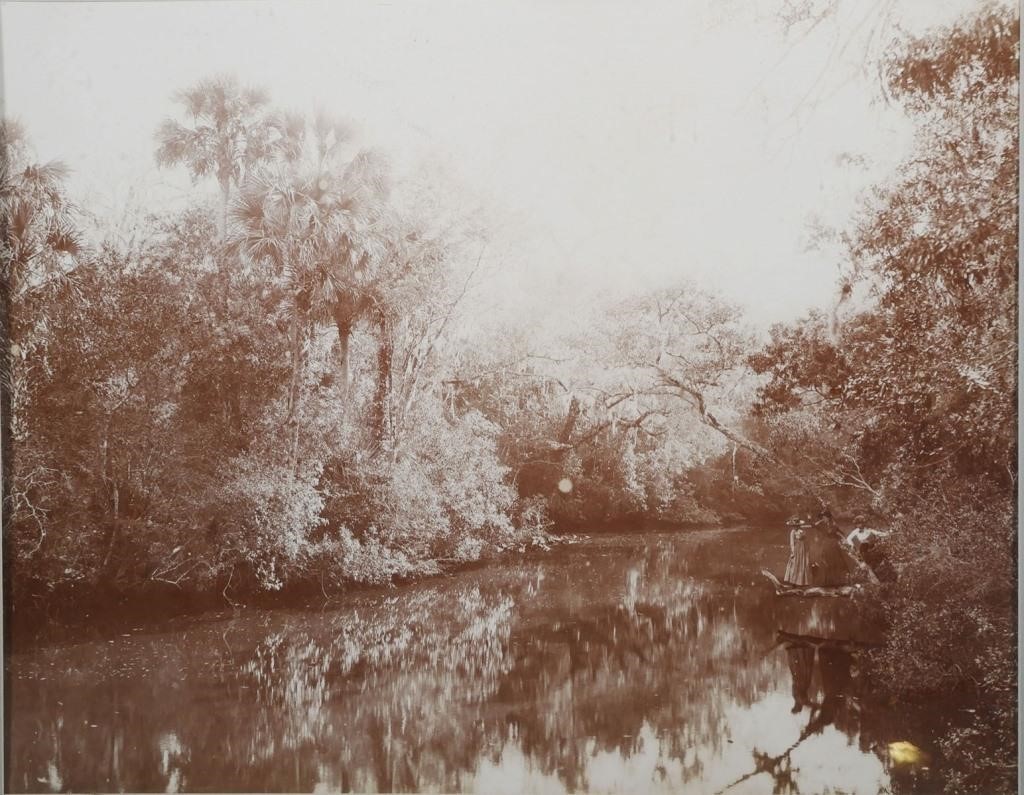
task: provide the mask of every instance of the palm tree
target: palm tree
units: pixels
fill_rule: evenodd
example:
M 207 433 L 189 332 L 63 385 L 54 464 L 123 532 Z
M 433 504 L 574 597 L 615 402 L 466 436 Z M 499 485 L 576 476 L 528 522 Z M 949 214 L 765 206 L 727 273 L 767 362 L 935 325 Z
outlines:
M 65 195 L 64 183 L 68 170 L 61 162 L 37 163 L 32 156 L 24 130 L 15 122 L 0 120 L 0 218 L 4 219 L 0 233 L 0 336 L 9 346 L 0 356 L 0 472 L 4 480 L 3 499 L 4 528 L 12 515 L 20 513 L 25 504 L 23 484 L 26 480 L 27 465 L 14 472 L 8 454 L 24 394 L 17 373 L 12 367 L 12 357 L 26 358 L 40 338 L 32 332 L 46 321 L 37 299 L 43 288 L 58 284 L 72 271 L 84 252 L 84 247 L 74 221 L 74 208 Z
M 375 152 L 363 150 L 340 169 L 334 164 L 338 147 L 321 143 L 331 136 L 331 125 L 323 118 L 316 119 L 313 138 L 318 141 L 317 189 L 323 192 L 318 202 L 331 210 L 320 217 L 316 242 L 303 271 L 304 288 L 315 321 L 332 323 L 338 332 L 339 378 L 342 395 L 347 395 L 349 384 L 349 340 L 354 327 L 361 322 L 368 323 L 377 339 L 376 379 L 368 418 L 376 453 L 384 451 L 393 439 L 391 404 L 395 322 L 412 286 L 407 277 L 436 262 L 440 255 L 434 242 L 390 206 L 391 184 L 388 161 Z
M 389 188 L 386 162 L 374 153 L 363 151 L 347 164 L 332 186 L 338 198 L 337 211 L 323 231 L 320 252 L 307 274 L 311 299 L 321 318 L 335 324 L 339 346 L 339 376 L 343 395 L 347 393 L 349 381 L 349 340 L 355 325 L 379 309 L 381 272 L 392 246 L 390 215 L 387 204 Z
M 354 326 L 373 304 L 372 264 L 378 260 L 379 242 L 375 233 L 382 212 L 383 178 L 379 167 L 371 168 L 374 158 L 363 154 L 343 166 L 339 156 L 349 136 L 347 128 L 318 116 L 312 127 L 301 156 L 258 171 L 244 185 L 232 207 L 230 241 L 244 259 L 256 264 L 269 264 L 289 296 L 289 337 L 292 365 L 287 422 L 291 425 L 293 462 L 297 447 L 297 412 L 299 407 L 304 338 L 313 322 L 329 321 L 337 327 L 339 342 L 339 378 L 342 394 L 348 394 L 348 342 Z
M 65 194 L 64 183 L 69 171 L 63 163 L 56 161 L 45 163 L 33 162 L 24 130 L 16 122 L 2 121 L 0 125 L 0 216 L 5 219 L 2 241 L 2 280 L 7 297 L 13 300 L 26 291 L 38 286 L 54 275 L 61 275 L 83 251 L 83 243 L 74 223 L 75 209 Z
M 350 138 L 346 127 L 320 116 L 314 122 L 304 158 L 262 172 L 251 180 L 234 205 L 232 239 L 246 257 L 271 261 L 315 319 L 333 323 L 338 331 L 340 372 L 343 389 L 347 387 L 348 342 L 353 328 L 373 304 L 374 267 L 387 247 L 386 228 L 387 173 L 384 159 L 364 151 L 345 164 L 341 159 L 342 146 Z
M 76 224 L 76 209 L 66 196 L 64 185 L 69 169 L 59 161 L 35 162 L 24 131 L 18 123 L 0 120 L 0 217 L 5 221 L 0 230 L 0 310 L 3 338 L 10 343 L 10 353 L 26 357 L 39 339 L 31 332 L 45 322 L 39 300 L 45 288 L 54 288 L 65 282 L 83 257 L 86 248 Z M 7 369 L 7 358 L 3 357 L 4 372 L 0 374 L 5 387 L 11 385 L 10 373 Z
M 295 157 L 301 144 L 301 118 L 269 112 L 268 94 L 262 89 L 241 86 L 233 76 L 219 76 L 201 81 L 176 95 L 176 100 L 183 105 L 189 120 L 186 124 L 168 118 L 158 127 L 156 158 L 159 167 L 185 164 L 195 182 L 211 174 L 217 179 L 221 195 L 221 213 L 218 220 L 221 237 L 226 235 L 228 207 L 232 185 L 237 189 L 255 167 L 278 157 Z

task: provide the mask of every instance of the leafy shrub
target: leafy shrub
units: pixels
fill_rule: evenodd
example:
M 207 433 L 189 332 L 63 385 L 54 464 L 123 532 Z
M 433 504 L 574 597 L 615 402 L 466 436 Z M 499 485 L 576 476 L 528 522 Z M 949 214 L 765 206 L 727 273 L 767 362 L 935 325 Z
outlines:
M 233 538 L 236 557 L 254 576 L 260 588 L 274 590 L 284 586 L 283 569 L 304 557 L 312 534 L 323 522 L 320 514 L 324 503 L 317 487 L 320 472 L 317 467 L 295 476 L 286 462 L 259 460 L 247 456 L 236 460 L 227 478 L 223 491 L 224 500 L 218 512 L 224 517 L 229 536 Z
M 1016 523 L 1012 495 L 984 481 L 963 481 L 958 488 L 933 488 L 905 497 L 891 536 L 882 548 L 897 577 L 882 593 L 885 610 L 891 624 L 886 646 L 871 661 L 876 680 L 902 697 L 917 697 L 939 692 L 959 691 L 974 702 L 975 711 L 963 713 L 970 721 L 957 723 L 942 741 L 942 749 L 955 772 L 948 785 L 952 791 L 1011 791 L 1016 769 L 1005 762 L 1016 757 L 1016 563 Z

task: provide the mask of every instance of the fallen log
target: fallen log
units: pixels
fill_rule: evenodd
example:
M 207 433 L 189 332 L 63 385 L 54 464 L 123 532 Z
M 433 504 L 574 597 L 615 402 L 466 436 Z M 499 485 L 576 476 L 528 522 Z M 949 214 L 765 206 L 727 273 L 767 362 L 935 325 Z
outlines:
M 831 586 L 801 586 L 783 582 L 769 571 L 762 568 L 761 573 L 770 580 L 775 589 L 776 595 L 781 596 L 808 597 L 851 597 L 859 592 L 859 586 L 855 585 Z

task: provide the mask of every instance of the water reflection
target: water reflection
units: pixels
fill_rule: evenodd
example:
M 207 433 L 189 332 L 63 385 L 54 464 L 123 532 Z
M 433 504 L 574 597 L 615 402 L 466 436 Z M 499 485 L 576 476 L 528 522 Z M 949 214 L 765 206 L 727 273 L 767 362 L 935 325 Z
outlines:
M 45 648 L 11 658 L 10 790 L 481 791 L 823 792 L 841 786 L 845 792 L 877 792 L 901 786 L 885 765 L 890 716 L 858 690 L 857 655 L 868 634 L 843 600 L 777 600 L 754 573 L 785 564 L 785 535 L 742 531 L 598 539 L 584 548 L 523 563 L 479 570 L 380 595 L 363 595 L 322 611 L 252 611 L 167 631 Z
M 823 734 L 826 728 L 835 724 L 850 740 L 865 736 L 860 725 L 846 716 L 846 709 L 854 704 L 851 686 L 854 657 L 850 649 L 859 645 L 844 641 L 799 635 L 780 631 L 776 634 L 786 653 L 791 677 L 793 703 L 790 713 L 797 716 L 808 710 L 809 716 L 798 737 L 780 753 L 774 755 L 754 749 L 752 768 L 721 791 L 727 791 L 755 776 L 765 774 L 772 779 L 774 793 L 800 793 L 796 775 L 799 771 L 793 767 L 793 754 L 801 745 L 814 736 Z M 878 791 L 882 791 L 887 783 L 879 765 L 866 759 L 860 766 L 864 772 L 873 772 L 878 778 Z M 870 751 L 869 747 L 861 746 L 861 751 Z

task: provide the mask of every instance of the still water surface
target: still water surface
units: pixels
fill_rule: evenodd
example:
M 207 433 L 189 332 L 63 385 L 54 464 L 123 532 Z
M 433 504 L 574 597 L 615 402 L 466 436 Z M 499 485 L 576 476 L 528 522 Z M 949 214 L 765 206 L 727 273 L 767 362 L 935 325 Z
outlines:
M 908 741 L 927 750 L 937 723 L 884 706 L 865 691 L 858 674 L 858 645 L 879 640 L 841 599 L 778 599 L 758 572 L 763 566 L 781 573 L 787 556 L 786 532 L 742 529 L 589 538 L 573 547 L 387 591 L 365 592 L 304 611 L 250 609 L 181 620 L 160 628 L 131 629 L 94 640 L 45 646 L 11 656 L 8 788 L 17 791 L 452 791 L 504 792 L 871 793 L 931 789 L 933 771 L 895 759 L 889 743 Z

